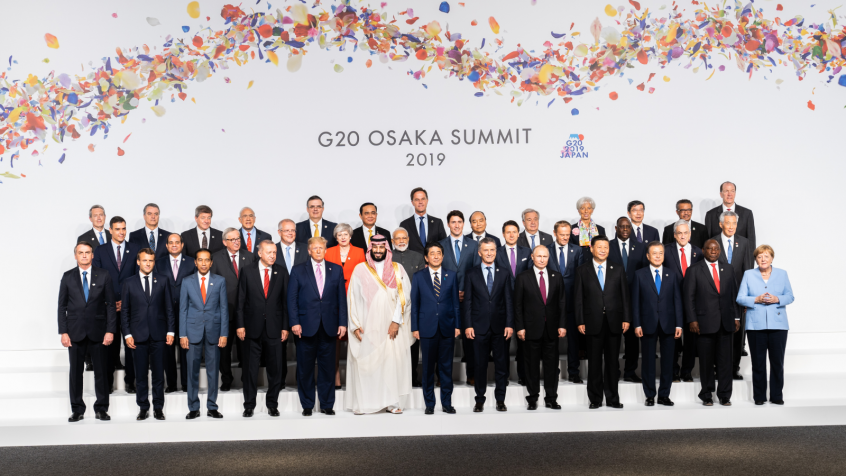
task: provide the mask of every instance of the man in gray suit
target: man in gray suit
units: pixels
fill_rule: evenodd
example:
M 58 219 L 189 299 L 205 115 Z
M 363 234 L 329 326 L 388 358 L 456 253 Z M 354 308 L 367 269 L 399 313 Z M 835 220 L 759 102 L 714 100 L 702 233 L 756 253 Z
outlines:
M 179 319 L 180 341 L 181 348 L 188 350 L 187 357 L 188 377 L 188 400 L 189 412 L 185 419 L 197 419 L 200 415 L 200 404 L 198 396 L 199 384 L 200 356 L 205 347 L 205 359 L 208 384 L 207 407 L 207 417 L 222 418 L 217 406 L 219 363 L 220 348 L 226 348 L 229 331 L 228 305 L 225 278 L 210 272 L 212 264 L 211 252 L 207 249 L 202 248 L 195 253 L 195 262 L 197 272 L 184 278 L 181 286 Z
M 278 233 L 280 237 L 280 242 L 276 244 L 277 252 L 277 260 L 278 264 L 285 266 L 289 274 L 293 266 L 309 261 L 309 256 L 307 247 L 300 243 L 296 243 L 296 225 L 294 221 L 290 219 L 282 219 L 278 225 Z
M 409 249 L 409 237 L 408 232 L 404 227 L 399 227 L 393 232 L 392 239 L 393 250 L 392 255 L 392 261 L 401 265 L 404 269 L 409 277 L 412 278 L 416 272 L 422 270 L 425 266 L 425 261 L 423 255 L 416 251 Z M 418 372 L 418 367 L 420 348 L 419 340 L 415 340 L 411 348 L 412 384 L 413 387 L 421 387 L 420 376 Z
M 225 248 L 214 253 L 212 257 L 213 262 L 210 273 L 225 277 L 228 306 L 229 320 L 234 321 L 236 314 L 238 298 L 238 281 L 241 270 L 255 261 L 254 254 L 240 247 L 243 239 L 241 232 L 230 226 L 223 231 L 223 241 Z M 230 321 L 227 345 L 221 352 L 220 364 L 221 378 L 221 391 L 229 391 L 234 378 L 232 372 L 232 356 L 233 346 L 236 347 L 240 363 L 242 352 L 240 340 L 235 339 L 235 325 Z

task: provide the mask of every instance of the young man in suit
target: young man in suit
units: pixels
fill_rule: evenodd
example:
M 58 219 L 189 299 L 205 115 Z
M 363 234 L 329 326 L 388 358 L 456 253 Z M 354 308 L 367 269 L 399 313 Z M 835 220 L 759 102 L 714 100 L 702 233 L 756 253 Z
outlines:
M 465 238 L 478 242 L 487 237 L 493 238 L 497 249 L 501 246 L 501 242 L 499 238 L 486 232 L 486 215 L 481 211 L 475 211 L 470 215 L 469 220 L 471 227 L 471 233 L 465 234 Z
M 155 260 L 155 254 L 151 248 L 143 248 L 137 254 L 138 273 L 126 281 L 122 287 L 122 323 L 126 344 L 134 353 L 137 392 L 136 401 L 141 409 L 136 419 L 140 421 L 148 418 L 150 404 L 148 386 L 148 374 L 152 368 L 152 388 L 154 416 L 158 420 L 164 420 L 164 369 L 165 347 L 173 345 L 176 323 L 172 305 L 171 289 L 166 279 L 153 271 Z
M 155 271 L 166 279 L 171 288 L 172 307 L 175 316 L 179 315 L 181 285 L 185 277 L 193 274 L 196 270 L 195 261 L 183 255 L 183 246 L 180 234 L 172 233 L 167 238 L 168 255 L 156 261 Z M 182 392 L 188 392 L 187 371 L 188 367 L 187 350 L 178 345 L 174 345 L 165 349 L 165 368 L 166 384 L 165 393 L 169 394 L 177 390 L 177 354 L 180 368 L 185 370 L 179 373 Z M 181 327 L 176 330 L 178 335 L 184 335 L 185 330 Z M 181 325 L 178 318 L 177 325 Z
M 74 257 L 78 265 L 64 273 L 60 283 L 58 313 L 58 327 L 62 345 L 68 349 L 70 365 L 69 388 L 72 414 L 67 421 L 76 422 L 83 419 L 86 407 L 83 397 L 83 377 L 85 356 L 90 355 L 93 362 L 96 400 L 94 404 L 95 418 L 104 421 L 111 420 L 108 414 L 109 402 L 109 391 L 107 375 L 108 347 L 112 342 L 117 326 L 114 290 L 109 273 L 105 269 L 96 268 L 91 265 L 93 258 L 93 248 L 87 241 L 80 241 L 74 248 Z
M 456 411 L 451 402 L 451 397 L 453 390 L 452 371 L 453 365 L 454 341 L 460 334 L 459 292 L 456 272 L 445 270 L 442 266 L 444 251 L 441 243 L 428 243 L 424 255 L 428 267 L 417 272 L 412 281 L 411 306 L 411 320 L 413 336 L 421 342 L 423 367 L 422 372 L 422 385 L 426 415 L 433 415 L 435 405 L 434 382 L 434 373 L 436 368 L 440 376 L 440 399 L 443 412 L 454 415 Z
M 637 271 L 631 288 L 633 323 L 637 337 L 641 339 L 643 388 L 646 396 L 645 406 L 655 406 L 655 377 L 656 343 L 660 342 L 661 353 L 661 380 L 658 392 L 658 405 L 674 406 L 669 397 L 673 378 L 673 371 L 675 340 L 682 336 L 683 314 L 683 305 L 681 297 L 682 280 L 681 275 L 664 267 L 664 245 L 657 241 L 647 244 L 647 257 L 650 265 Z
M 470 269 L 465 276 L 463 319 L 463 325 L 467 339 L 471 342 L 475 355 L 475 361 L 481 363 L 475 367 L 475 388 L 476 394 L 474 412 L 482 412 L 486 399 L 485 394 L 487 386 L 487 364 L 488 356 L 493 352 L 495 372 L 495 395 L 497 411 L 506 411 L 505 399 L 508 361 L 507 344 L 512 335 L 514 326 L 511 277 L 510 273 L 503 268 L 498 268 L 495 263 L 497 251 L 496 241 L 491 237 L 486 237 L 479 241 L 479 253 L 481 264 Z
M 644 223 L 643 222 L 645 211 L 645 204 L 637 199 L 628 203 L 627 208 L 627 213 L 633 227 L 632 236 L 640 243 L 645 245 L 653 241 L 659 241 L 659 235 L 657 229 Z
M 108 379 L 109 389 L 113 388 L 115 370 L 125 370 L 124 382 L 127 393 L 133 394 L 136 390 L 135 379 L 135 369 L 132 350 L 124 343 L 125 365 L 120 364 L 120 341 L 122 314 L 121 299 L 123 282 L 136 275 L 137 267 L 136 260 L 139 248 L 135 245 L 126 241 L 126 222 L 121 216 L 114 216 L 110 221 L 110 232 L 112 239 L 108 244 L 97 248 L 94 253 L 93 267 L 105 269 L 109 273 L 112 281 L 116 301 L 115 308 L 117 313 L 118 327 L 115 334 L 115 345 L 109 347 Z
M 631 306 L 628 282 L 623 268 L 608 261 L 610 244 L 606 236 L 596 236 L 591 241 L 592 259 L 578 268 L 574 284 L 575 317 L 579 332 L 587 336 L 588 368 L 587 392 L 590 402 L 589 409 L 597 409 L 602 406 L 603 392 L 605 397 L 605 405 L 622 410 L 618 392 L 619 366 L 618 362 L 621 334 L 628 330 L 631 322 Z
M 428 192 L 420 186 L 411 191 L 410 195 L 412 204 L 414 208 L 414 215 L 402 221 L 399 225 L 406 230 L 409 236 L 409 249 L 418 252 L 425 256 L 425 248 L 428 244 L 439 242 L 446 238 L 447 236 L 442 220 L 428 215 L 427 209 L 428 205 Z
M 373 236 L 380 235 L 387 237 L 391 235 L 386 229 L 376 226 L 376 222 L 378 215 L 377 206 L 370 202 L 361 205 L 359 216 L 362 221 L 362 226 L 355 229 L 353 231 L 350 243 L 354 246 L 367 250 L 370 243 L 370 240 Z
M 645 254 L 646 246 L 640 243 L 632 236 L 633 228 L 629 219 L 625 217 L 620 217 L 615 228 L 615 238 L 610 241 L 608 261 L 623 267 L 630 288 L 636 271 L 648 265 Z M 632 328 L 624 332 L 625 349 L 624 354 L 624 370 L 623 377 L 625 381 L 630 382 L 640 383 L 641 379 L 637 376 L 636 371 L 640 354 L 639 349 L 639 341 Z
M 92 229 L 84 233 L 77 238 L 77 242 L 88 242 L 95 251 L 98 246 L 108 243 L 111 239 L 111 235 L 108 229 L 104 227 L 106 216 L 103 206 L 99 205 L 93 205 L 89 210 L 89 219 L 92 224 Z
M 502 228 L 505 244 L 497 250 L 496 264 L 502 269 L 504 269 L 511 273 L 511 285 L 513 290 L 515 281 L 517 276 L 532 266 L 531 254 L 531 249 L 518 245 L 518 241 L 520 236 L 520 228 L 516 221 L 510 220 L 504 223 Z M 517 365 L 518 381 L 518 385 L 525 385 L 526 380 L 524 360 L 524 347 L 523 342 L 519 339 L 515 339 L 517 348 L 516 350 L 515 361 Z M 507 378 L 510 378 L 510 365 L 507 370 L 508 370 Z
M 307 211 L 310 218 L 296 224 L 296 241 L 306 246 L 311 237 L 324 237 L 327 241 L 327 248 L 336 246 L 337 242 L 334 237 L 334 231 L 336 223 L 323 219 L 324 207 L 324 203 L 321 197 L 314 195 L 307 200 Z
M 318 366 L 317 385 L 321 414 L 334 415 L 335 390 L 334 386 L 335 368 L 336 340 L 346 335 L 348 316 L 345 283 L 342 267 L 325 261 L 326 239 L 321 236 L 309 238 L 308 249 L 311 259 L 307 262 L 294 267 L 289 281 L 287 300 L 292 332 L 299 338 L 297 345 L 297 378 L 299 398 L 303 409 L 303 416 L 311 416 L 315 403 L 315 362 Z
M 749 241 L 752 251 L 757 247 L 754 216 L 752 211 L 735 203 L 736 191 L 736 185 L 731 182 L 724 182 L 720 187 L 721 204 L 707 212 L 705 219 L 708 232 L 708 236 L 714 236 L 720 233 L 719 220 L 720 215 L 724 212 L 734 212 L 738 215 L 737 234 L 744 237 Z
M 520 235 L 517 244 L 532 250 L 539 245 L 543 245 L 548 247 L 553 244 L 553 239 L 551 235 L 538 230 L 539 226 L 539 212 L 533 209 L 527 209 L 522 212 L 521 216 L 524 227 L 524 231 Z
M 170 232 L 159 228 L 160 208 L 154 203 L 150 203 L 144 206 L 143 217 L 145 222 L 145 226 L 132 232 L 129 237 L 129 241 L 141 248 L 151 248 L 155 253 L 155 258 L 157 261 L 168 254 L 166 242 Z
M 709 237 L 706 225 L 696 222 L 691 220 L 693 207 L 691 200 L 685 199 L 681 199 L 676 204 L 676 212 L 680 220 L 685 221 L 689 228 L 690 234 L 690 238 L 689 242 L 694 246 L 701 249 L 705 242 Z M 675 228 L 676 222 L 665 226 L 662 237 L 662 243 L 666 245 L 671 245 L 675 243 Z
M 297 234 L 295 221 L 288 219 L 282 219 L 278 225 L 278 233 L 280 237 L 280 242 L 276 244 L 277 252 L 277 260 L 281 265 L 285 267 L 289 275 L 292 271 L 292 267 L 308 261 L 309 257 L 306 246 L 296 241 Z
M 703 259 L 702 250 L 689 242 L 691 235 L 689 221 L 679 220 L 674 225 L 674 242 L 670 245 L 665 245 L 665 252 L 663 265 L 669 269 L 674 271 L 684 279 L 689 268 Z M 693 382 L 691 373 L 695 365 L 697 343 L 696 342 L 697 334 L 691 332 L 685 316 L 683 323 L 683 341 L 675 340 L 675 355 L 673 371 L 673 382 Z M 681 367 L 678 364 L 678 360 L 684 350 Z
M 235 335 L 240 272 L 256 260 L 252 252 L 244 250 L 241 246 L 243 242 L 241 231 L 229 226 L 223 233 L 225 248 L 215 253 L 212 257 L 211 273 L 224 278 L 228 305 L 228 315 L 231 322 L 227 327 L 229 331 L 227 335 L 226 346 L 220 352 L 219 360 L 221 376 L 221 391 L 229 391 L 234 378 L 232 371 L 232 357 L 233 347 L 237 347 L 239 361 L 243 362 L 244 351 L 240 342 L 236 343 Z
M 561 274 L 548 269 L 549 251 L 544 245 L 537 245 L 532 253 L 533 267 L 518 275 L 515 283 L 514 300 L 515 329 L 520 340 L 524 341 L 526 376 L 528 410 L 536 410 L 540 389 L 540 363 L 543 362 L 543 375 L 545 395 L 545 407 L 557 410 L 562 408 L 557 402 L 559 363 L 558 339 L 566 337 L 566 294 Z
M 213 216 L 213 212 L 211 208 L 205 205 L 201 205 L 195 208 L 195 220 L 197 227 L 184 231 L 181 235 L 185 253 L 189 258 L 194 259 L 197 251 L 202 248 L 208 249 L 212 254 L 224 248 L 222 240 L 222 235 L 220 231 L 211 227 L 211 221 Z
M 549 247 L 550 253 L 548 266 L 550 270 L 559 272 L 562 277 L 566 293 L 567 331 L 568 381 L 579 384 L 584 382 L 580 376 L 580 367 L 579 350 L 584 347 L 579 338 L 579 334 L 573 318 L 574 306 L 573 292 L 576 270 L 583 260 L 581 247 L 569 243 L 571 232 L 571 223 L 561 220 L 554 225 L 555 246 Z
M 715 389 L 714 368 L 716 363 L 716 369 L 718 384 L 716 391 L 720 404 L 729 407 L 732 390 L 732 334 L 740 329 L 740 314 L 735 301 L 738 286 L 735 280 L 734 271 L 728 264 L 719 260 L 720 246 L 716 240 L 711 239 L 706 242 L 703 251 L 705 259 L 689 269 L 685 278 L 683 287 L 685 312 L 691 331 L 699 335 L 697 339 L 701 382 L 702 386 L 699 396 L 705 406 L 713 406 L 712 395 Z
M 255 213 L 250 207 L 243 207 L 240 212 L 238 219 L 241 225 L 240 233 L 241 235 L 240 249 L 255 254 L 258 248 L 258 243 L 265 240 L 272 240 L 272 236 L 264 231 L 260 230 L 255 227 L 256 218 Z
M 216 402 L 218 391 L 217 383 L 219 374 L 220 350 L 227 346 L 230 321 L 229 317 L 228 292 L 225 278 L 210 272 L 214 260 L 209 250 L 201 249 L 196 253 L 195 264 L 196 273 L 189 275 L 180 288 L 179 311 L 180 347 L 187 352 L 187 365 L 183 365 L 183 372 L 189 374 L 188 385 L 188 412 L 186 419 L 197 419 L 200 415 L 200 404 L 198 396 L 201 353 L 205 352 L 205 362 L 208 384 L 207 407 L 207 416 L 215 418 L 223 417 Z

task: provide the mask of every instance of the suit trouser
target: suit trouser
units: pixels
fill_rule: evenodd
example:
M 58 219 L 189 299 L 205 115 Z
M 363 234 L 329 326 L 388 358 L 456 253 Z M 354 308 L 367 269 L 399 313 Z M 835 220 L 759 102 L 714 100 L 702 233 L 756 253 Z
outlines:
M 503 332 L 496 333 L 490 328 L 486 334 L 475 334 L 475 339 L 472 340 L 476 362 L 487 362 L 489 354 L 493 351 L 495 374 L 495 391 L 494 395 L 497 402 L 504 402 L 506 392 L 508 359 L 506 339 Z M 487 365 L 478 364 L 475 369 L 475 381 L 476 403 L 484 404 L 487 385 Z
M 695 362 L 698 352 L 698 341 L 699 335 L 691 331 L 687 322 L 683 327 L 683 352 L 682 363 L 679 376 L 684 377 L 690 376 L 695 366 Z
M 476 359 L 473 340 L 467 338 L 463 331 L 460 336 L 463 352 L 465 365 L 466 377 L 471 379 L 475 374 L 475 365 Z M 483 368 L 487 369 L 488 355 L 478 362 L 484 362 Z
M 718 398 L 730 398 L 732 394 L 732 352 L 733 332 L 728 332 L 721 326 L 717 332 L 708 334 L 700 334 L 697 339 L 700 371 L 700 379 L 702 387 L 698 397 L 703 400 L 711 398 L 715 388 L 714 368 L 716 363 L 717 383 L 716 393 Z
M 611 332 L 605 314 L 603 316 L 602 326 L 599 333 L 594 335 L 586 335 L 588 360 L 588 371 L 587 392 L 590 403 L 601 404 L 604 392 L 606 404 L 619 403 L 618 385 L 619 375 L 619 354 L 621 334 L 615 334 Z
M 520 338 L 515 338 L 517 349 L 515 355 L 515 360 L 518 374 L 518 378 L 523 384 L 525 386 L 527 381 L 526 368 L 525 346 L 526 346 L 525 342 L 519 339 Z M 510 367 L 509 369 L 509 377 L 510 375 Z
M 199 376 L 201 365 L 201 355 L 205 352 L 205 361 L 208 384 L 207 407 L 208 410 L 217 410 L 218 408 L 216 401 L 218 393 L 218 383 L 220 355 L 220 349 L 217 345 L 217 342 L 207 342 L 205 331 L 199 342 L 195 343 L 189 343 L 189 348 L 187 351 L 187 361 L 188 365 L 184 367 L 190 375 L 188 382 L 188 405 L 189 411 L 199 411 L 200 407 L 200 403 L 198 395 L 199 391 Z
M 281 367 L 285 364 L 286 352 L 286 345 L 281 340 L 281 336 L 272 337 L 267 335 L 266 329 L 263 329 L 261 336 L 254 339 L 247 336 L 243 342 L 243 354 L 244 362 L 242 368 L 242 380 L 244 396 L 244 409 L 252 410 L 256 408 L 257 382 L 262 353 L 264 352 L 268 385 L 266 396 L 266 409 L 278 409 L 278 395 L 282 387 L 282 378 Z
M 331 335 L 325 331 L 321 323 L 313 336 L 303 336 L 298 340 L 296 349 L 297 361 L 297 376 L 298 392 L 301 404 L 304 409 L 313 409 L 315 405 L 315 385 L 316 387 L 321 409 L 332 409 L 335 401 L 335 359 L 337 335 Z M 315 364 L 317 364 L 317 378 L 315 383 Z
M 733 340 L 733 349 L 732 353 L 733 357 L 733 372 L 737 373 L 740 369 L 740 363 L 742 355 L 742 351 L 744 346 L 744 341 L 746 338 L 746 314 L 745 310 L 741 312 L 740 330 L 734 333 Z
M 574 318 L 567 318 L 567 345 L 568 377 L 576 377 L 580 375 L 580 361 L 579 356 L 580 342 L 580 337 L 585 337 L 578 331 L 578 327 Z M 573 315 L 568 310 L 568 314 Z
M 419 359 L 420 349 L 420 341 L 415 339 L 415 343 L 410 347 L 411 354 L 411 358 L 412 382 L 420 382 L 420 376 L 418 370 Z
M 770 401 L 783 400 L 784 370 L 784 359 L 788 330 L 768 329 L 770 330 L 747 331 L 752 363 L 754 401 L 766 401 L 767 381 L 766 365 L 768 355 L 770 366 L 769 378 L 770 392 Z
M 636 372 L 640 355 L 640 340 L 636 335 L 633 326 L 630 326 L 628 330 L 623 334 L 624 348 L 624 362 L 623 377 L 627 378 L 636 377 Z
M 659 324 L 654 334 L 644 334 L 641 339 L 642 359 L 641 368 L 642 384 L 646 398 L 653 398 L 657 395 L 655 386 L 656 378 L 655 364 L 656 356 L 656 344 L 660 342 L 661 356 L 660 363 L 661 367 L 660 384 L 658 396 L 663 398 L 669 397 L 673 378 L 673 370 L 675 347 L 674 333 L 670 334 L 665 333 Z
M 435 405 L 434 382 L 435 372 L 439 372 L 440 384 L 440 399 L 442 407 L 451 406 L 451 396 L 453 392 L 453 382 L 452 377 L 455 336 L 444 337 L 438 328 L 432 337 L 420 339 L 422 355 L 422 389 L 426 407 L 432 409 Z
M 176 388 L 177 380 L 177 355 L 183 350 L 179 344 L 179 338 L 175 337 L 174 345 L 168 346 L 165 350 L 164 369 L 166 388 Z
M 109 405 L 109 391 L 107 375 L 108 353 L 108 347 L 103 345 L 101 341 L 96 343 L 87 337 L 81 341 L 73 342 L 68 351 L 70 365 L 69 380 L 69 389 L 72 412 L 84 414 L 87 409 L 83 399 L 83 377 L 85 369 L 85 362 L 86 356 L 91 356 L 94 372 L 96 400 L 94 404 L 95 412 L 108 411 Z
M 117 314 L 118 329 L 114 335 L 114 341 L 108 348 L 109 357 L 107 377 L 109 388 L 113 388 L 114 384 L 114 376 L 116 364 L 120 363 L 120 347 L 124 346 L 125 356 L 124 360 L 125 362 L 124 368 L 125 373 L 124 382 L 127 387 L 135 385 L 135 369 L 132 349 L 126 346 L 125 340 L 122 336 L 122 330 L 120 325 L 121 319 L 121 315 L 119 311 Z
M 148 383 L 148 372 L 152 372 L 152 386 L 153 406 L 155 410 L 162 410 L 164 403 L 164 356 L 167 345 L 165 341 L 155 341 L 149 338 L 143 342 L 135 342 L 134 356 L 136 383 L 136 401 L 141 410 L 149 410 L 150 406 Z
M 231 385 L 234 379 L 232 371 L 232 356 L 234 348 L 242 347 L 241 342 L 236 336 L 237 326 L 234 321 L 230 321 L 229 328 L 229 334 L 226 346 L 220 350 L 220 358 L 219 363 L 221 378 L 221 383 L 224 385 Z M 243 355 L 240 351 L 238 355 Z
M 526 399 L 530 404 L 538 401 L 540 389 L 540 365 L 543 361 L 543 374 L 545 395 L 544 399 L 547 403 L 557 401 L 557 395 L 559 368 L 558 338 L 557 334 L 551 336 L 544 324 L 543 335 L 538 339 L 524 341 L 525 370 L 527 378 L 525 382 L 528 393 Z

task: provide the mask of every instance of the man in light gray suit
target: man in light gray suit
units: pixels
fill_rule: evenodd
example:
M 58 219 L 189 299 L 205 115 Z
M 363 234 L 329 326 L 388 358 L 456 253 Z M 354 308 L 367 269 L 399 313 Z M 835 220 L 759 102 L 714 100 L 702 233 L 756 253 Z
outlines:
M 411 279 L 417 271 L 424 269 L 425 265 L 425 261 L 423 255 L 416 251 L 409 249 L 409 237 L 408 232 L 404 227 L 399 227 L 393 232 L 392 239 L 392 244 L 393 248 L 392 261 L 401 265 Z M 420 349 L 420 341 L 416 339 L 411 348 L 412 384 L 413 387 L 421 387 L 421 382 L 418 368 Z
M 211 252 L 207 249 L 202 248 L 195 253 L 195 261 L 197 272 L 184 278 L 180 293 L 180 310 L 179 315 L 180 345 L 187 350 L 188 382 L 188 400 L 189 412 L 185 419 L 197 419 L 200 415 L 200 404 L 198 396 L 199 384 L 200 356 L 205 346 L 205 360 L 208 382 L 207 415 L 214 418 L 223 418 L 217 404 L 220 349 L 226 347 L 229 330 L 228 304 L 225 277 L 210 273 L 212 262 Z

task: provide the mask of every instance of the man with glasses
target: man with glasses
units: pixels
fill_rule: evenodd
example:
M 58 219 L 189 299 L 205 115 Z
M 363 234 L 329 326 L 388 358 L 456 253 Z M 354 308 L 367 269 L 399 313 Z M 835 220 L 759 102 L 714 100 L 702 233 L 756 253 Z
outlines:
M 258 243 L 265 240 L 272 240 L 271 235 L 255 227 L 256 216 L 254 211 L 250 207 L 245 207 L 241 209 L 238 219 L 242 226 L 240 230 L 241 238 L 240 249 L 255 254 L 258 248 Z
M 701 249 L 705 242 L 709 237 L 706 226 L 700 223 L 691 220 L 693 209 L 692 202 L 687 199 L 680 199 L 676 205 L 676 212 L 680 220 L 684 220 L 689 227 L 690 233 L 689 243 L 697 248 Z M 662 240 L 663 245 L 672 245 L 676 242 L 675 231 L 676 221 L 665 227 L 663 231 Z
M 323 219 L 324 207 L 324 203 L 321 197 L 314 195 L 307 200 L 307 211 L 309 216 L 307 220 L 297 223 L 296 228 L 296 241 L 306 246 L 309 239 L 313 237 L 322 237 L 327 240 L 326 247 L 329 248 L 338 244 L 334 237 L 334 230 L 336 223 Z

